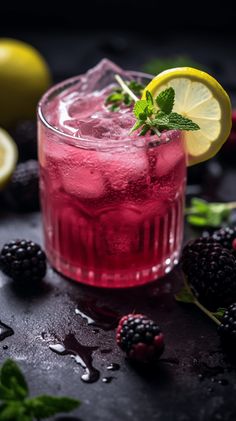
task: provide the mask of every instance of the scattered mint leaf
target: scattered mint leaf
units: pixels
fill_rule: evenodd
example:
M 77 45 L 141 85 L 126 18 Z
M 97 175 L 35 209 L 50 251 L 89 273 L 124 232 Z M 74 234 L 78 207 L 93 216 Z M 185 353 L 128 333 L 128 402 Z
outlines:
M 208 226 L 208 222 L 207 218 L 200 216 L 195 215 L 191 215 L 187 217 L 187 222 L 191 225 L 195 226 L 202 227 Z
M 14 401 L 7 405 L 2 405 L 0 409 L 0 421 L 20 421 L 24 420 L 24 409 L 21 402 Z M 31 417 L 27 419 L 30 421 L 33 419 Z
M 1 368 L 0 375 L 0 384 L 7 389 L 11 390 L 15 395 L 17 397 L 23 399 L 28 396 L 28 387 L 25 379 L 24 376 L 16 363 L 13 360 L 7 359 Z
M 173 88 L 171 87 L 163 91 L 157 96 L 156 101 L 157 104 L 161 111 L 162 111 L 166 114 L 170 114 L 172 111 L 174 104 L 175 96 L 175 92 Z
M 0 368 L 0 421 L 33 421 L 34 418 L 41 419 L 54 415 L 60 412 L 69 412 L 77 407 L 81 404 L 78 400 L 67 397 L 63 397 L 41 396 L 32 398 L 28 398 L 28 386 L 24 376 L 16 363 L 11 360 L 6 360 Z
M 224 222 L 228 222 L 232 209 L 236 209 L 236 202 L 222 203 L 208 202 L 204 200 L 197 198 L 192 198 L 190 205 L 190 207 L 186 208 L 185 212 L 187 216 L 188 223 L 194 226 L 199 227 L 211 227 L 216 228 L 221 226 Z
M 46 418 L 54 415 L 61 412 L 69 412 L 75 409 L 80 405 L 79 401 L 71 398 L 63 397 L 54 397 L 44 395 L 34 398 L 26 400 L 25 405 L 30 414 L 37 418 Z
M 175 296 L 176 301 L 186 303 L 195 303 L 195 298 L 191 291 L 185 285 Z

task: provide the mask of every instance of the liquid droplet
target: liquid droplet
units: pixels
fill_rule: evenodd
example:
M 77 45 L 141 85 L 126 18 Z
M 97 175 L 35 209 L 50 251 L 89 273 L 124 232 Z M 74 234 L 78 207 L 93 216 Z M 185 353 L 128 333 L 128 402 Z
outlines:
M 14 333 L 13 329 L 2 322 L 0 320 L 0 341 L 2 341 L 6 338 L 13 335 Z
M 120 365 L 117 363 L 112 363 L 107 366 L 107 370 L 112 371 L 116 371 L 120 369 Z
M 67 355 L 66 349 L 65 349 L 64 345 L 60 344 L 53 344 L 55 345 L 50 345 L 49 348 L 56 353 L 63 355 Z
M 77 308 L 75 310 L 76 315 L 80 315 L 81 317 L 87 321 L 88 325 L 94 324 L 95 322 L 92 318 L 88 316 Z
M 71 355 L 78 364 L 85 370 L 80 379 L 86 382 L 91 383 L 96 381 L 99 379 L 100 375 L 99 371 L 93 366 L 93 360 L 92 355 L 94 351 L 98 349 L 97 345 L 93 347 L 83 345 L 75 338 L 74 334 L 70 333 L 65 336 L 64 340 L 58 343 L 50 345 L 49 348 L 54 352 L 60 355 Z
M 8 346 L 7 345 L 3 345 L 3 350 L 7 350 L 8 348 Z
M 78 307 L 75 309 L 75 313 L 77 314 L 87 321 L 88 325 L 92 325 L 107 331 L 115 329 L 118 324 L 119 318 L 120 320 L 120 315 L 116 312 L 112 310 L 105 306 L 99 306 L 95 300 L 89 299 L 91 300 L 82 300 L 78 303 Z
M 108 377 L 103 377 L 102 380 L 103 383 L 111 383 L 111 381 L 115 378 L 111 376 Z

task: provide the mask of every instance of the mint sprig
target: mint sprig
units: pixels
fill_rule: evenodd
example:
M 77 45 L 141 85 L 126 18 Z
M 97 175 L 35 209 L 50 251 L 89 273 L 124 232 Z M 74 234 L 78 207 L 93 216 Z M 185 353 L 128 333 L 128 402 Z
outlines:
M 137 120 L 132 128 L 131 127 L 130 133 L 139 129 L 141 129 L 138 136 L 142 136 L 149 132 L 155 134 L 159 137 L 162 131 L 171 129 L 191 131 L 201 129 L 198 125 L 191 120 L 175 112 L 172 112 L 174 106 L 175 92 L 172 87 L 166 89 L 159 93 L 157 97 L 154 99 L 150 91 L 146 91 L 146 99 L 139 99 L 136 94 L 141 95 L 143 89 L 142 85 L 136 85 L 134 81 L 127 83 L 118 75 L 114 76 L 121 88 L 116 88 L 106 99 L 106 104 L 112 104 L 110 109 L 114 111 L 118 111 L 122 103 L 129 106 L 134 102 L 133 112 Z
M 152 95 L 148 90 L 146 93 L 146 100 L 137 100 L 133 111 L 137 121 L 130 131 L 132 132 L 140 128 L 142 128 L 139 134 L 140 135 L 146 134 L 149 130 L 152 134 L 156 133 L 159 137 L 161 131 L 170 129 L 191 131 L 201 129 L 198 125 L 191 120 L 175 112 L 172 112 L 174 106 L 175 94 L 175 90 L 171 87 L 164 90 L 154 99 Z
M 14 361 L 7 359 L 0 368 L 0 421 L 32 421 L 35 419 L 40 419 L 47 418 L 61 412 L 69 412 L 75 409 L 80 405 L 80 401 L 78 400 L 67 397 L 56 397 L 44 395 L 36 397 L 29 398 L 29 391 L 27 383 L 24 376 L 19 367 Z
M 190 206 L 186 208 L 185 213 L 187 217 L 187 222 L 192 225 L 198 227 L 211 227 L 216 228 L 221 226 L 224 222 L 228 222 L 232 210 L 236 208 L 236 202 L 221 203 L 213 202 L 208 202 L 202 199 L 196 197 L 191 199 Z

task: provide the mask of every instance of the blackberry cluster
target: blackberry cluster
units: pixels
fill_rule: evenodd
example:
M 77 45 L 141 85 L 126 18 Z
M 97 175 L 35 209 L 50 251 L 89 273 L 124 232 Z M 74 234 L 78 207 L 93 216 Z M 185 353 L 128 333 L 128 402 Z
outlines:
M 164 337 L 158 325 L 153 321 L 148 319 L 145 315 L 139 314 L 132 314 L 125 316 L 120 320 L 117 330 L 117 336 L 116 334 L 117 343 L 123 351 L 125 351 L 128 357 L 135 361 L 147 363 L 159 358 L 164 349 Z
M 184 272 L 188 278 L 188 282 L 198 300 L 208 308 L 215 311 L 218 307 L 227 306 L 236 300 L 236 260 L 232 253 L 212 238 L 210 236 L 205 238 L 199 238 L 187 244 L 183 250 L 182 261 L 182 267 Z
M 226 248 L 232 252 L 236 252 L 236 227 L 226 227 L 218 230 L 213 233 L 212 238 L 216 241 L 221 244 L 222 247 Z
M 45 276 L 46 272 L 46 257 L 44 252 L 39 245 L 31 241 L 21 240 L 14 240 L 4 245 L 1 251 L 0 256 L 0 265 L 3 272 L 16 281 L 29 282 L 34 282 L 39 281 Z
M 39 209 L 39 168 L 37 160 L 30 160 L 25 162 L 18 164 L 14 172 L 11 180 L 6 189 L 4 193 L 5 200 L 8 205 L 13 209 L 17 211 L 35 211 Z

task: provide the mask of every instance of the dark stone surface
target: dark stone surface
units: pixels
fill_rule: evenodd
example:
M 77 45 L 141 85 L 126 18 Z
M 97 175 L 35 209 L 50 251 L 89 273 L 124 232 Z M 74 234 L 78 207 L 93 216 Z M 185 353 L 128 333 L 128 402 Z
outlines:
M 235 420 L 236 414 L 235 394 L 236 367 L 222 351 L 214 324 L 191 306 L 177 304 L 172 296 L 178 289 L 182 281 L 181 270 L 176 269 L 164 279 L 145 287 L 135 289 L 115 291 L 94 289 L 80 285 L 65 279 L 49 268 L 46 278 L 41 287 L 31 290 L 18 288 L 1 273 L 0 316 L 2 321 L 14 329 L 15 334 L 1 342 L 1 362 L 8 357 L 14 358 L 20 365 L 26 374 L 32 394 L 51 393 L 58 395 L 64 394 L 80 398 L 83 405 L 75 412 L 76 420 L 88 421 L 95 420 L 100 421 L 141 420 L 145 419 L 167 421 L 198 421 Z M 76 307 L 84 311 L 87 302 L 92 300 L 98 307 L 105 306 L 119 314 L 123 314 L 134 311 L 143 312 L 158 322 L 164 331 L 166 342 L 166 349 L 160 362 L 150 369 L 138 369 L 129 364 L 115 344 L 115 330 L 96 329 L 75 312 Z M 55 337 L 63 338 L 71 331 L 82 345 L 99 347 L 93 354 L 93 364 L 100 372 L 100 379 L 91 385 L 81 381 L 82 368 L 69 356 L 60 356 L 49 350 L 49 345 L 58 342 Z M 28 215 L 1 215 L 0 234 L 0 246 L 10 239 L 18 237 L 42 242 L 40 214 L 36 213 Z M 114 362 L 120 364 L 120 370 L 111 372 L 106 369 L 107 365 Z M 111 383 L 103 383 L 102 378 L 112 375 L 114 378 Z M 73 418 L 57 417 L 58 421 Z M 3 345 L 8 345 L 8 349 L 3 349 Z

